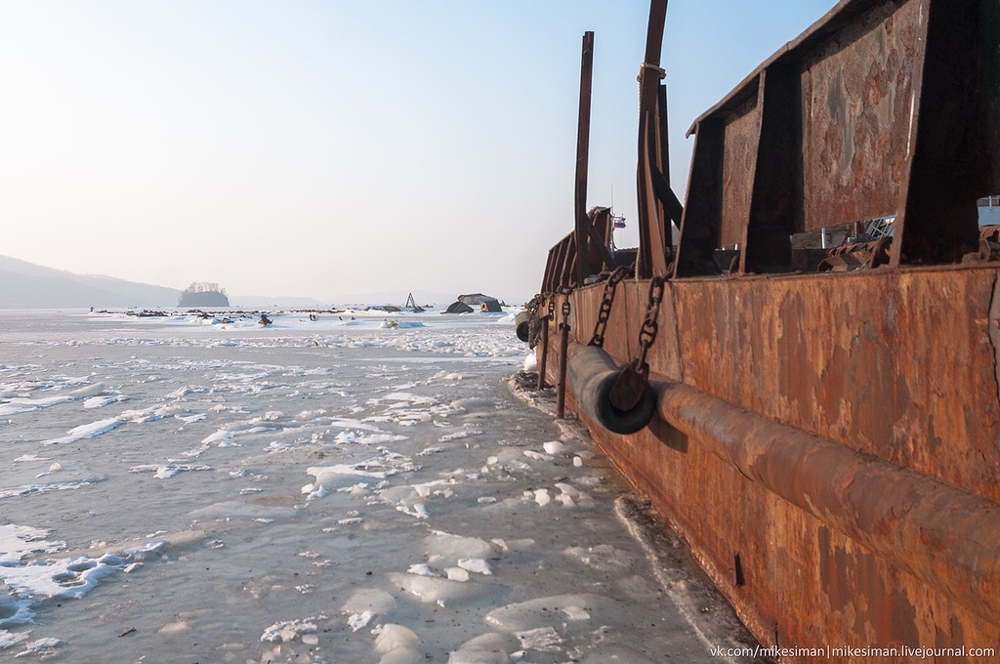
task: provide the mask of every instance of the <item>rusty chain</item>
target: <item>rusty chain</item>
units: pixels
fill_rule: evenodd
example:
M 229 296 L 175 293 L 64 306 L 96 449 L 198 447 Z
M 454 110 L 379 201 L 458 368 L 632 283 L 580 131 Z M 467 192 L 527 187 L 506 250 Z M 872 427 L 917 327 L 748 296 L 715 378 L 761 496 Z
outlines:
M 536 346 L 538 342 L 544 322 L 543 317 L 539 315 L 539 309 L 544 301 L 545 297 L 543 294 L 539 293 L 532 298 L 525 307 L 529 317 L 528 328 L 528 347 L 533 350 Z
M 570 328 L 568 321 L 569 316 L 571 312 L 570 296 L 573 292 L 573 288 L 566 286 L 562 286 L 557 291 L 565 297 L 561 307 L 562 319 L 559 326 L 559 330 Z M 550 308 L 554 308 L 554 302 L 551 302 Z
M 620 266 L 611 273 L 606 282 L 595 328 L 593 335 L 589 343 L 590 346 L 602 347 L 604 342 L 606 328 L 609 318 L 617 286 L 627 275 L 627 268 Z
M 649 366 L 646 357 L 650 348 L 656 339 L 658 331 L 658 316 L 665 289 L 665 278 L 659 276 L 651 278 L 646 315 L 639 334 L 639 352 L 637 358 L 621 371 L 609 394 L 612 405 L 622 411 L 629 411 L 638 404 L 648 385 Z
M 661 276 L 651 278 L 648 300 L 647 311 L 639 336 L 639 354 L 636 361 L 636 369 L 639 374 L 644 376 L 648 375 L 649 368 L 645 358 L 649 349 L 655 341 L 658 333 L 658 323 L 659 309 L 663 298 L 665 286 L 665 278 Z
M 536 294 L 528 303 L 525 308 L 528 313 L 530 318 L 535 318 L 537 315 L 537 310 L 542 300 L 542 294 Z

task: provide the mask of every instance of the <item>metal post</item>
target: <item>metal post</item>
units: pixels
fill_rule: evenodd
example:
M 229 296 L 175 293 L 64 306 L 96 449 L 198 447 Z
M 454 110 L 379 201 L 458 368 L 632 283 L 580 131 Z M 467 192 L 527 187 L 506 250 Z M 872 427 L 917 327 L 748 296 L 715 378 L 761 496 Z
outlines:
M 638 146 L 639 160 L 637 177 L 638 193 L 638 221 L 640 241 L 637 270 L 637 278 L 666 275 L 665 249 L 660 215 L 661 207 L 655 193 L 651 174 L 657 167 L 656 156 L 662 145 L 657 145 L 657 112 L 659 83 L 662 71 L 659 67 L 667 0 L 651 0 L 650 7 L 645 56 L 639 75 L 639 93 L 640 97 Z
M 591 273 L 590 228 L 591 224 L 586 211 L 589 156 L 589 142 L 591 107 L 594 34 L 591 30 L 583 35 L 579 109 L 574 203 L 577 257 L 577 285 L 583 285 L 587 276 Z
M 560 355 L 559 376 L 557 392 L 557 418 L 562 419 L 565 417 L 565 393 L 566 389 L 569 335 L 570 327 L 569 323 L 570 303 L 570 293 L 564 293 L 564 300 L 561 311 L 561 321 L 559 326 L 560 334 Z
M 540 335 L 541 351 L 541 357 L 539 362 L 538 371 L 537 389 L 540 390 L 544 389 L 546 385 L 546 374 L 547 366 L 549 327 L 552 318 L 543 315 L 542 320 L 543 322 Z

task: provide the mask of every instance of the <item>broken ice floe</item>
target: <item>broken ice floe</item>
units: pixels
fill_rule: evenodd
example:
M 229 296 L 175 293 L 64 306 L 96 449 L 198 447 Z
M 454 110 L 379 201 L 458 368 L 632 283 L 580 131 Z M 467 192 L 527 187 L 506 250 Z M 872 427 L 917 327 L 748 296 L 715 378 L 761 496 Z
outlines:
M 169 464 L 149 464 L 134 466 L 129 468 L 129 472 L 133 473 L 154 472 L 154 478 L 159 479 L 169 479 L 182 472 L 209 471 L 213 470 L 211 466 L 203 465 L 181 464 Z
M 426 576 L 437 576 L 437 573 L 432 570 L 427 564 L 421 564 L 414 564 L 409 567 L 407 571 L 408 573 L 417 575 Z
M 427 576 L 399 573 L 389 573 L 389 578 L 393 585 L 423 602 L 429 604 L 437 603 L 442 605 L 452 602 L 461 602 L 484 595 L 488 590 L 487 586 L 466 583 L 437 576 Z
M 516 632 L 515 635 L 520 641 L 523 648 L 544 651 L 555 651 L 560 650 L 560 645 L 565 641 L 556 631 L 553 627 L 547 626 Z
M 77 599 L 83 597 L 105 577 L 121 572 L 131 571 L 149 554 L 159 554 L 165 544 L 162 540 L 144 543 L 117 553 L 106 553 L 97 558 L 84 555 L 23 561 L 30 555 L 57 553 L 65 548 L 65 542 L 47 541 L 48 531 L 25 526 L 7 525 L 0 527 L 0 581 L 11 591 L 11 596 L 0 595 L 0 650 L 27 639 L 27 633 L 11 633 L 4 628 L 31 623 L 34 616 L 32 608 L 36 601 L 54 598 Z M 43 639 L 28 644 L 24 653 L 36 653 L 53 648 L 58 642 Z
M 63 559 L 51 559 L 43 561 L 32 561 L 27 564 L 13 567 L 7 566 L 0 567 L 0 578 L 17 597 L 38 599 L 57 598 L 81 598 L 98 583 L 98 581 L 106 576 L 122 571 L 128 561 L 117 554 L 106 554 L 96 559 L 84 555 Z
M 543 443 L 543 448 L 547 454 L 551 455 L 555 455 L 562 454 L 566 449 L 566 445 L 559 441 L 550 441 Z
M 128 422 L 141 423 L 147 423 L 163 419 L 165 409 L 161 407 L 150 407 L 142 409 L 130 409 L 122 412 L 119 418 Z
M 82 488 L 104 480 L 100 477 L 89 477 L 86 478 L 55 482 L 26 484 L 12 487 L 0 487 L 0 500 L 13 497 L 24 496 L 31 494 L 37 494 L 55 491 L 62 491 Z
M 395 598 L 387 592 L 379 589 L 366 588 L 354 591 L 347 601 L 342 605 L 342 612 L 346 614 L 361 613 L 369 610 L 379 614 L 385 614 L 395 610 L 397 604 Z
M 562 635 L 583 632 L 592 629 L 594 625 L 606 625 L 615 623 L 617 607 L 614 601 L 604 596 L 592 594 L 566 594 L 539 598 L 523 602 L 511 604 L 490 611 L 484 621 L 494 629 L 511 633 L 527 633 L 537 629 L 546 627 L 558 629 Z
M 48 659 L 47 654 L 51 654 L 57 646 L 62 644 L 61 640 L 50 637 L 40 639 L 27 643 L 22 651 L 14 655 L 17 658 L 30 655 L 36 655 L 41 659 Z
M 116 392 L 110 392 L 110 393 L 98 396 L 91 397 L 85 400 L 83 404 L 85 409 L 91 409 L 104 407 L 112 403 L 120 402 L 126 400 L 126 397 Z
M 344 478 L 365 477 L 376 479 L 383 479 L 403 472 L 416 471 L 417 467 L 409 458 L 397 453 L 392 452 L 384 448 L 380 448 L 381 456 L 373 457 L 363 461 L 352 464 L 338 464 L 330 466 L 312 467 L 306 469 L 306 473 L 315 477 L 315 481 L 302 487 L 302 493 L 306 493 L 309 500 L 320 498 L 340 489 L 342 484 L 351 484 L 353 480 Z
M 305 635 L 314 635 L 318 630 L 314 621 L 321 620 L 325 620 L 326 616 L 320 616 L 297 620 L 277 622 L 266 629 L 260 638 L 261 642 L 290 642 Z
M 6 400 L 0 400 L 0 416 L 5 416 L 18 414 L 46 408 L 75 399 L 73 396 L 56 396 L 37 399 L 22 397 L 16 397 Z
M 33 553 L 53 553 L 65 548 L 65 542 L 57 541 L 53 542 L 45 539 L 48 535 L 49 531 L 32 527 L 9 524 L 10 525 L 0 525 L 0 566 L 7 566 L 19 564 L 24 557 Z
M 92 438 L 112 430 L 125 423 L 125 420 L 116 417 L 98 421 L 76 427 L 67 432 L 67 436 L 59 438 L 46 440 L 41 443 L 47 445 L 56 444 L 63 444 L 70 443 L 85 439 Z
M 348 624 L 352 631 L 357 631 L 369 625 L 376 616 L 377 615 L 374 611 L 366 610 L 359 614 L 351 614 L 348 619 Z
M 381 656 L 380 664 L 407 664 L 425 661 L 424 655 L 418 650 L 419 639 L 413 631 L 406 627 L 396 624 L 384 624 L 381 629 L 376 639 L 375 650 Z
M 336 443 L 343 444 L 350 444 L 373 445 L 406 440 L 406 436 L 395 434 L 389 434 L 382 432 L 367 432 L 351 430 L 346 430 L 337 434 L 334 439 Z
M 509 638 L 494 632 L 490 632 L 470 639 L 461 644 L 459 648 L 450 654 L 448 664 L 510 664 L 515 659 L 507 654 Z
M 439 442 L 447 442 L 466 438 L 472 436 L 476 436 L 484 434 L 481 430 L 464 430 L 444 435 L 439 438 Z
M 467 571 L 484 575 L 490 575 L 494 574 L 487 560 L 483 558 L 462 558 L 457 561 L 458 567 Z
M 3 650 L 23 641 L 29 637 L 29 633 L 13 633 L 6 630 L 2 629 L 3 621 L 0 621 L 0 650 Z M 2 602 L 0 602 L 0 608 L 4 607 L 3 606 Z
M 563 552 L 566 556 L 594 569 L 601 571 L 617 571 L 630 569 L 635 563 L 636 555 L 607 544 L 603 544 L 592 547 L 569 547 Z

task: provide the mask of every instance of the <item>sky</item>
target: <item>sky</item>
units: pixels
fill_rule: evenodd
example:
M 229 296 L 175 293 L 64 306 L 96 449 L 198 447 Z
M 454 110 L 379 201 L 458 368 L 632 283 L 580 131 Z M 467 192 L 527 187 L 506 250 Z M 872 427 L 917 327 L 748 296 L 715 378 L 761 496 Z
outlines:
M 293 0 L 2 0 L 0 9 L 0 254 L 81 274 L 97 274 L 181 289 L 196 281 L 218 282 L 232 295 L 300 296 L 333 302 L 348 294 L 423 291 L 450 293 L 483 292 L 513 303 L 538 291 L 548 249 L 571 230 L 582 35 L 595 31 L 588 206 L 613 204 L 628 226 L 615 237 L 617 246 L 634 246 L 638 66 L 642 60 L 649 7 L 645 0 Z M 676 0 L 668 5 L 662 60 L 668 84 L 672 181 L 683 198 L 692 141 L 684 136 L 693 120 L 723 97 L 760 63 L 832 9 L 833 0 Z

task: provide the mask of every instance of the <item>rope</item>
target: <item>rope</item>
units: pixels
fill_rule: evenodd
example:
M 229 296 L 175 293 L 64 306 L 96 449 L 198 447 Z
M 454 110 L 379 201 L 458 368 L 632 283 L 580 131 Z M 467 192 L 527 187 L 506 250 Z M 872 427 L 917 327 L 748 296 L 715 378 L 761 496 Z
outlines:
M 640 64 L 639 73 L 636 80 L 641 80 L 644 70 L 650 70 L 656 74 L 659 79 L 665 79 L 666 75 L 665 69 L 655 64 L 644 62 Z

